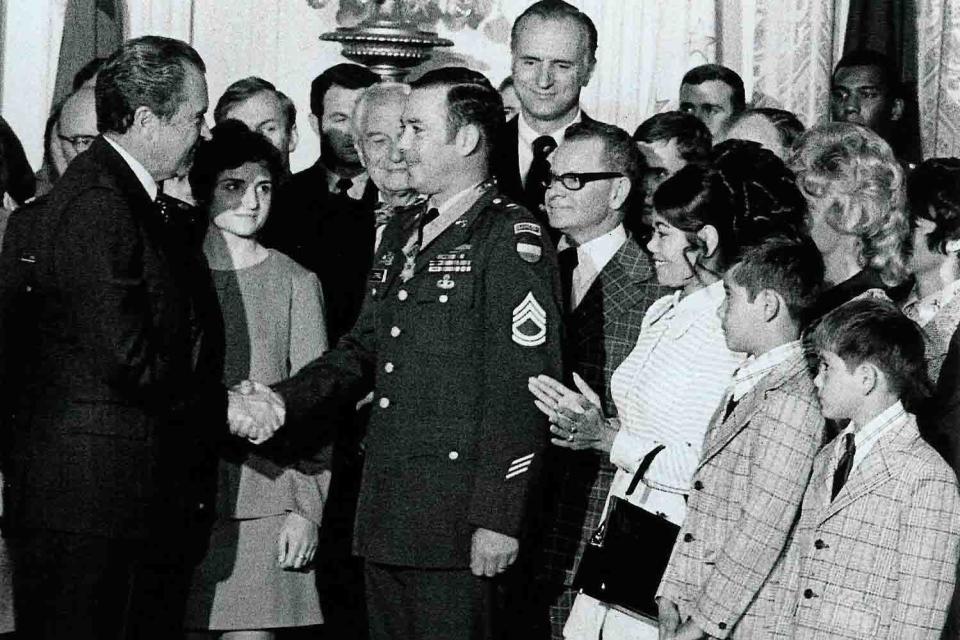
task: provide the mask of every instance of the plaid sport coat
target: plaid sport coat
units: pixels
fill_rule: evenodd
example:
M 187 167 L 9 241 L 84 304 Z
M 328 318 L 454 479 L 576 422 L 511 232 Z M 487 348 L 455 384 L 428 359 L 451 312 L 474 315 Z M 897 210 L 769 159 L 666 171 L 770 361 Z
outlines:
M 718 409 L 707 432 L 688 503 L 687 514 L 657 594 L 677 604 L 684 619 L 689 616 L 712 637 L 760 638 L 764 607 L 758 604 L 758 595 L 768 579 L 796 521 L 815 455 L 823 442 L 825 426 L 813 383 L 802 353 L 776 366 L 746 394 L 725 421 L 722 407 Z
M 813 640 L 870 639 L 883 640 L 937 640 L 940 636 L 954 588 L 957 560 L 960 553 L 960 495 L 955 474 L 935 450 L 920 437 L 912 414 L 906 424 L 882 435 L 852 473 L 834 501 L 830 495 L 835 463 L 833 446 L 825 446 L 817 456 L 795 533 L 789 544 L 775 594 L 776 606 L 771 620 L 778 638 Z
M 576 371 L 601 398 L 605 415 L 616 416 L 617 412 L 610 393 L 610 380 L 615 370 L 635 347 L 644 315 L 651 304 L 670 291 L 658 284 L 651 260 L 632 236 L 624 244 L 599 273 L 579 305 L 566 317 L 565 363 L 567 371 Z M 593 451 L 573 451 L 551 447 L 549 467 L 548 507 L 551 511 L 544 529 L 543 559 L 538 571 L 541 579 L 556 585 L 570 584 L 586 543 L 598 526 L 615 470 L 608 458 Z

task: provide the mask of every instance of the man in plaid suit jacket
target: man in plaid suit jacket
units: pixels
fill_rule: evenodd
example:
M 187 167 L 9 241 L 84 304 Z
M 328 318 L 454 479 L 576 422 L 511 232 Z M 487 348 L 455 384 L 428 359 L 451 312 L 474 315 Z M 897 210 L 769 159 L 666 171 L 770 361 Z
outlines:
M 599 180 L 583 184 L 580 189 L 570 190 L 557 177 L 545 195 L 551 225 L 564 234 L 560 244 L 566 308 L 564 346 L 566 371 L 579 374 L 599 395 L 606 416 L 617 416 L 608 384 L 614 371 L 635 346 L 643 317 L 649 305 L 669 291 L 659 285 L 650 259 L 634 238 L 622 226 L 631 187 L 637 183 L 643 160 L 626 132 L 613 126 L 590 122 L 574 125 L 551 159 L 554 174 L 603 171 L 624 173 L 627 180 Z M 538 609 L 537 616 L 549 612 L 552 638 L 563 640 L 562 630 L 576 593 L 569 587 L 586 542 L 598 526 L 615 469 L 606 457 L 589 448 L 589 443 L 572 442 L 565 448 L 552 448 L 548 462 L 541 556 L 536 559 L 540 594 L 547 599 Z M 622 191 L 621 181 L 630 185 Z
M 677 632 L 679 637 L 764 638 L 763 628 L 768 579 L 783 550 L 796 519 L 815 455 L 823 442 L 824 422 L 799 337 L 802 311 L 814 301 L 823 277 L 823 262 L 813 244 L 773 239 L 750 252 L 726 274 L 723 325 L 729 349 L 751 353 L 751 357 L 736 373 L 728 395 L 712 419 L 694 478 L 685 519 L 658 591 L 662 631 L 674 631 L 681 620 L 686 622 Z
M 787 549 L 776 593 L 776 608 L 770 622 L 779 638 L 816 639 L 939 639 L 953 591 L 960 544 L 960 495 L 955 474 L 935 450 L 920 437 L 914 416 L 904 410 L 922 397 L 927 385 L 922 333 L 889 302 L 864 298 L 843 305 L 821 320 L 813 336 L 822 364 L 815 380 L 825 416 L 834 419 L 850 418 L 850 425 L 818 454 L 795 533 Z

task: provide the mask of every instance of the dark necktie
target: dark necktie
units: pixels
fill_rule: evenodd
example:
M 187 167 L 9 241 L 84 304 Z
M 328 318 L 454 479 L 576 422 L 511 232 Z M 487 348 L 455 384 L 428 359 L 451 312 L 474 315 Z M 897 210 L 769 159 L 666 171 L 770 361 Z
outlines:
M 353 186 L 353 181 L 348 178 L 341 178 L 336 182 L 335 189 L 336 193 L 345 197 L 349 197 L 348 194 L 349 189 Z
M 573 306 L 573 273 L 578 265 L 578 253 L 576 247 L 568 247 L 558 252 L 558 260 L 563 297 L 566 310 L 572 310 Z
M 735 409 L 739 401 L 734 399 L 733 393 L 731 394 L 725 406 L 723 418 L 721 422 L 726 422 Z
M 544 201 L 544 196 L 546 189 L 545 182 L 549 176 L 550 166 L 547 157 L 556 149 L 557 144 L 551 136 L 540 136 L 532 144 L 533 157 L 528 174 L 524 191 L 527 201 L 535 215 L 539 214 Z
M 832 489 L 831 500 L 835 499 L 847 480 L 852 468 L 855 454 L 854 434 L 849 433 L 844 436 L 844 450 L 838 462 L 837 468 L 834 473 Z

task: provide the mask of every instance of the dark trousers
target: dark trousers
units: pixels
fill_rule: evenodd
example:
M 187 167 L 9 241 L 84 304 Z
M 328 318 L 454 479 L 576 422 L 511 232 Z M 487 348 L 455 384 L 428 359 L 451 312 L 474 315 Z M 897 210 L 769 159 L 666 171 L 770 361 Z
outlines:
M 18 637 L 40 640 L 50 639 L 93 640 L 175 638 L 181 633 L 184 603 L 190 575 L 190 564 L 174 561 L 169 554 L 157 555 L 154 548 L 142 541 L 126 541 L 91 535 L 40 530 L 20 533 L 13 541 L 15 604 Z
M 365 565 L 367 604 L 370 640 L 487 640 L 492 637 L 491 612 L 493 580 L 473 576 L 469 570 L 418 569 L 379 564 L 367 561 Z

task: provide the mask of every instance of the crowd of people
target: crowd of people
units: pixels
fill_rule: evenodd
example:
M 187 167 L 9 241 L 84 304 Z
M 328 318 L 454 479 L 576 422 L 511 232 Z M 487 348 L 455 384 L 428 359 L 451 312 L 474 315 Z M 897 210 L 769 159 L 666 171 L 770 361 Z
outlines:
M 830 112 L 807 128 L 793 112 L 748 104 L 740 76 L 716 63 L 693 68 L 678 87 L 677 110 L 652 115 L 631 133 L 587 116 L 579 101 L 597 62 L 597 30 L 589 16 L 562 0 L 538 0 L 516 19 L 511 34 L 512 76 L 496 87 L 480 72 L 454 66 L 430 70 L 409 84 L 382 81 L 365 66 L 338 63 L 312 81 L 308 120 L 322 147 L 315 165 L 293 174 L 289 158 L 299 139 L 296 104 L 266 79 L 251 76 L 232 83 L 214 105 L 211 132 L 204 61 L 187 43 L 157 36 L 138 37 L 84 68 L 46 126 L 44 166 L 34 175 L 11 128 L 0 121 L 0 472 L 0 632 L 19 638 L 444 639 L 955 638 L 960 631 L 960 595 L 954 596 L 960 548 L 960 158 L 903 158 L 897 125 L 905 110 L 896 70 L 880 52 L 850 51 L 833 70 Z

